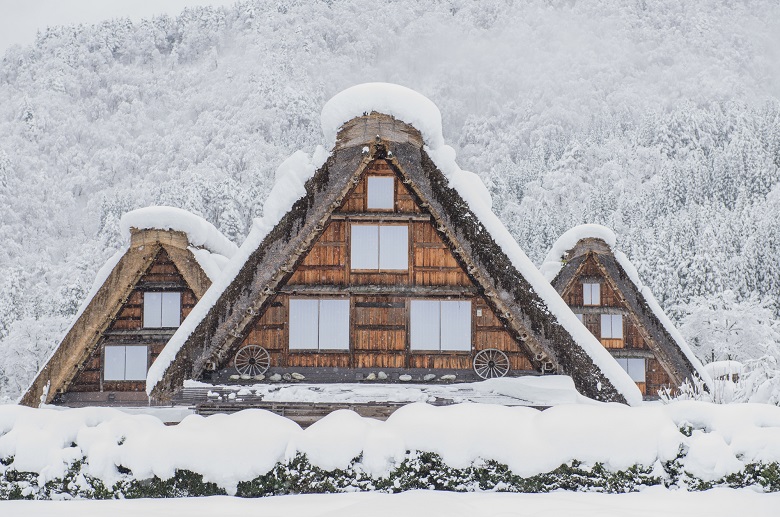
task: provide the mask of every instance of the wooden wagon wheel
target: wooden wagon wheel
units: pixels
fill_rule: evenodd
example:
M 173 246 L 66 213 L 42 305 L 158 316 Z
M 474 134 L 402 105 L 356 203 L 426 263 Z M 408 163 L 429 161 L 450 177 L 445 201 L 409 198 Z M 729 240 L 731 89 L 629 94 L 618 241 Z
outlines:
M 257 345 L 249 345 L 240 349 L 236 355 L 234 361 L 234 366 L 240 375 L 245 375 L 254 376 L 265 373 L 268 369 L 270 365 L 270 355 L 266 349 Z
M 473 367 L 478 376 L 484 379 L 503 377 L 509 372 L 510 366 L 509 360 L 505 353 L 497 349 L 484 349 L 477 353 L 473 361 Z

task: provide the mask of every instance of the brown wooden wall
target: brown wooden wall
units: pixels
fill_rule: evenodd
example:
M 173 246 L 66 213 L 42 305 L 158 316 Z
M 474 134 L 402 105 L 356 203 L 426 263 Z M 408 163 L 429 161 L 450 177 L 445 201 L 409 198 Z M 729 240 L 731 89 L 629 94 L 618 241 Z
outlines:
M 563 294 L 564 299 L 574 312 L 583 314 L 583 323 L 602 344 L 606 348 L 612 350 L 620 350 L 624 355 L 631 350 L 643 351 L 642 356 L 646 356 L 650 349 L 636 320 L 630 313 L 627 306 L 621 299 L 620 295 L 607 280 L 595 257 L 591 255 L 585 261 L 578 272 L 572 279 Z M 659 361 L 655 358 L 648 357 L 646 361 L 646 383 L 636 383 L 644 395 L 650 397 L 657 396 L 658 390 L 662 387 L 669 387 L 671 379 Z M 601 339 L 601 314 L 607 312 L 623 314 L 623 339 Z M 600 283 L 600 306 L 583 306 L 583 283 Z
M 308 253 L 304 255 L 287 281 L 268 308 L 253 324 L 252 329 L 239 346 L 228 354 L 230 365 L 238 348 L 252 343 L 265 347 L 271 355 L 271 367 L 306 367 L 406 368 L 471 369 L 474 352 L 487 348 L 497 348 L 507 353 L 513 370 L 533 370 L 531 363 L 516 342 L 490 308 L 483 297 L 475 294 L 478 290 L 417 199 L 385 160 L 375 160 L 367 169 L 343 203 L 334 213 Z M 292 352 L 288 351 L 288 291 L 295 291 L 295 296 L 317 296 L 316 289 L 332 290 L 326 296 L 338 296 L 341 288 L 350 300 L 350 351 L 318 351 Z M 414 299 L 448 296 L 452 299 L 469 299 L 472 303 L 472 352 L 413 352 L 409 350 L 409 300 Z M 404 271 L 355 271 L 350 268 L 350 230 L 352 221 L 367 224 L 403 224 L 409 227 L 409 269 Z M 367 175 L 385 175 L 395 177 L 395 205 L 392 210 L 372 211 L 367 210 Z M 346 293 L 351 287 L 358 288 L 381 285 L 382 292 L 369 294 Z M 443 293 L 435 288 L 451 290 Z
M 151 332 L 143 329 L 143 299 L 145 290 L 154 290 L 161 287 L 182 292 L 181 307 L 181 320 L 183 321 L 198 301 L 190 289 L 164 249 L 161 249 L 147 271 L 141 278 L 105 332 L 69 387 L 67 392 L 123 391 L 145 391 L 145 381 L 110 381 L 101 383 L 103 350 L 105 345 L 149 345 L 149 359 L 148 366 L 152 364 L 165 346 L 169 337 L 174 333 L 171 329 L 156 329 L 160 332 Z

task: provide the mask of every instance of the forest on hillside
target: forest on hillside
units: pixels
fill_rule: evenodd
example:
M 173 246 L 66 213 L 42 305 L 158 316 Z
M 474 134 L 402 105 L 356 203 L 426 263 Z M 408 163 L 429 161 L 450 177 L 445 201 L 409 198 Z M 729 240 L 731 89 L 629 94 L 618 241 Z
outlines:
M 778 353 L 780 325 L 780 5 L 775 0 L 682 2 L 678 1 L 453 0 L 432 2 L 339 0 L 266 2 L 255 0 L 224 8 L 196 8 L 135 23 L 119 18 L 91 26 L 52 27 L 40 34 L 33 46 L 8 48 L 0 63 L 0 401 L 17 398 L 41 365 L 80 306 L 98 269 L 122 244 L 117 221 L 126 210 L 157 204 L 177 206 L 201 215 L 239 244 L 260 214 L 278 165 L 296 150 L 312 151 L 322 140 L 319 115 L 326 100 L 344 88 L 367 81 L 395 82 L 417 90 L 435 102 L 442 112 L 445 140 L 457 150 L 459 165 L 480 175 L 492 193 L 494 209 L 537 266 L 560 234 L 578 223 L 601 223 L 616 230 L 618 243 L 703 360 L 730 358 L 743 360 Z

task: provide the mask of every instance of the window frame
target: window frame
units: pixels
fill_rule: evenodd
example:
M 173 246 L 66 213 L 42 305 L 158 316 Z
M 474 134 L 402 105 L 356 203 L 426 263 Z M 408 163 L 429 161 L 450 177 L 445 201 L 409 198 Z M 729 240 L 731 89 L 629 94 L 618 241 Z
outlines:
M 287 346 L 288 352 L 293 353 L 332 352 L 339 353 L 350 352 L 352 348 L 351 332 L 352 310 L 352 305 L 349 297 L 298 297 L 289 297 L 288 302 L 287 325 L 288 325 L 287 340 Z M 321 344 L 323 329 L 322 322 L 323 302 L 339 302 L 346 303 L 346 319 L 345 328 L 340 329 L 342 335 L 346 329 L 346 346 L 322 348 Z M 309 346 L 305 347 L 293 346 L 293 303 L 298 301 L 311 302 L 316 302 L 317 308 L 317 316 L 316 321 L 313 326 L 316 330 L 317 346 L 313 347 Z M 311 333 L 312 328 L 308 328 L 307 333 Z M 333 321 L 332 318 L 328 318 L 324 321 Z
M 398 273 L 410 271 L 410 225 L 406 223 L 373 223 L 351 222 L 349 232 L 350 248 L 349 253 L 350 259 L 349 268 L 350 272 L 363 273 L 392 272 Z M 403 255 L 406 264 L 406 268 L 382 268 L 382 228 L 390 228 L 390 227 L 406 229 L 406 247 Z M 376 268 L 370 268 L 364 267 L 354 268 L 355 256 L 355 227 L 376 228 L 376 240 L 377 244 L 376 253 Z
M 172 291 L 151 290 L 143 292 L 142 311 L 142 329 L 175 329 L 181 326 L 183 319 L 181 314 L 182 306 L 183 291 Z M 174 297 L 170 295 L 177 295 L 178 309 L 178 322 L 175 326 L 165 325 L 165 317 L 166 298 L 170 299 Z M 159 325 L 146 325 L 152 315 L 147 312 L 151 308 L 148 299 L 154 295 L 159 295 L 159 302 L 154 302 L 159 304 L 159 315 L 153 322 L 159 321 Z
M 389 175 L 371 174 L 366 176 L 366 184 L 365 203 L 366 211 L 393 212 L 396 210 L 396 186 L 395 175 Z M 372 189 L 371 188 L 372 180 L 390 180 L 391 193 L 390 206 L 371 206 L 370 201 L 372 197 L 370 193 Z
M 643 357 L 617 357 L 615 358 L 618 363 L 631 378 L 635 383 L 647 383 L 647 359 Z M 641 368 L 642 375 L 641 380 L 634 377 L 632 373 L 633 367 L 632 369 L 629 362 L 634 362 L 635 366 L 638 361 L 642 361 L 642 370 Z
M 150 349 L 150 345 L 128 344 L 107 344 L 103 346 L 101 370 L 101 379 L 105 382 L 138 382 L 145 381 L 147 377 L 149 368 Z M 143 377 L 138 376 L 135 378 L 128 378 L 127 369 L 127 362 L 128 358 L 127 351 L 128 348 L 139 349 L 144 349 L 143 357 L 145 358 L 145 364 Z M 107 378 L 107 365 L 108 349 L 118 350 L 123 349 L 123 365 L 122 369 L 123 371 L 122 378 Z
M 601 282 L 582 282 L 583 292 L 583 306 L 601 306 Z M 594 303 L 594 294 L 593 292 L 594 286 L 597 292 L 596 295 L 597 301 L 598 302 Z
M 622 314 L 601 314 L 600 323 L 600 339 L 624 340 L 625 330 L 624 318 Z M 619 318 L 620 324 L 620 336 L 615 338 L 615 322 L 616 318 Z M 609 335 L 605 335 L 605 318 L 608 318 L 610 322 L 609 329 Z
M 454 353 L 469 354 L 474 350 L 474 318 L 473 316 L 474 304 L 472 299 L 452 299 L 430 298 L 412 298 L 409 303 L 408 342 L 408 348 L 409 352 L 418 354 L 435 353 L 443 353 L 450 354 Z M 428 304 L 431 303 L 438 303 L 438 343 L 436 348 L 432 347 L 431 343 L 415 346 L 415 336 L 414 325 L 416 317 L 414 307 L 418 304 Z M 468 329 L 468 345 L 462 344 L 452 347 L 446 348 L 442 348 L 445 328 L 451 329 L 453 325 L 446 321 L 444 317 L 445 311 L 443 308 L 445 303 L 451 304 L 456 303 L 459 305 L 456 309 L 456 314 L 461 312 L 460 305 L 465 304 L 468 304 L 468 321 L 465 325 Z M 456 317 L 455 321 L 456 325 L 461 319 Z M 424 313 L 421 317 L 426 317 Z

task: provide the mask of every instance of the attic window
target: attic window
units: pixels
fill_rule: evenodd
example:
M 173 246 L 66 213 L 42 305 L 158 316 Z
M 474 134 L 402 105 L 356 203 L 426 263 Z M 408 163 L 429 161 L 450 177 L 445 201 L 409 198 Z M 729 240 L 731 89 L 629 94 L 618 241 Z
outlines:
M 427 350 L 471 351 L 471 301 L 412 300 L 410 318 L 410 346 L 411 350 L 423 351 Z
M 601 339 L 623 339 L 623 316 L 621 315 L 601 314 Z
M 148 351 L 147 346 L 106 346 L 104 350 L 103 379 L 106 381 L 126 381 L 145 380 L 147 375 L 148 355 Z
M 408 225 L 364 225 L 352 224 L 351 229 L 351 270 L 407 270 L 409 249 L 408 238 Z
M 600 283 L 583 283 L 583 305 L 590 306 L 596 306 L 601 305 L 600 294 Z
M 349 350 L 349 321 L 350 303 L 348 299 L 289 299 L 289 350 Z
M 642 383 L 646 382 L 646 360 L 643 358 L 616 358 L 616 360 L 620 365 L 629 375 L 634 382 Z
M 143 319 L 143 324 L 144 328 L 176 328 L 180 326 L 181 320 L 181 292 L 144 292 Z
M 367 181 L 367 208 L 374 210 L 394 210 L 394 187 L 395 179 L 391 176 L 368 176 Z

